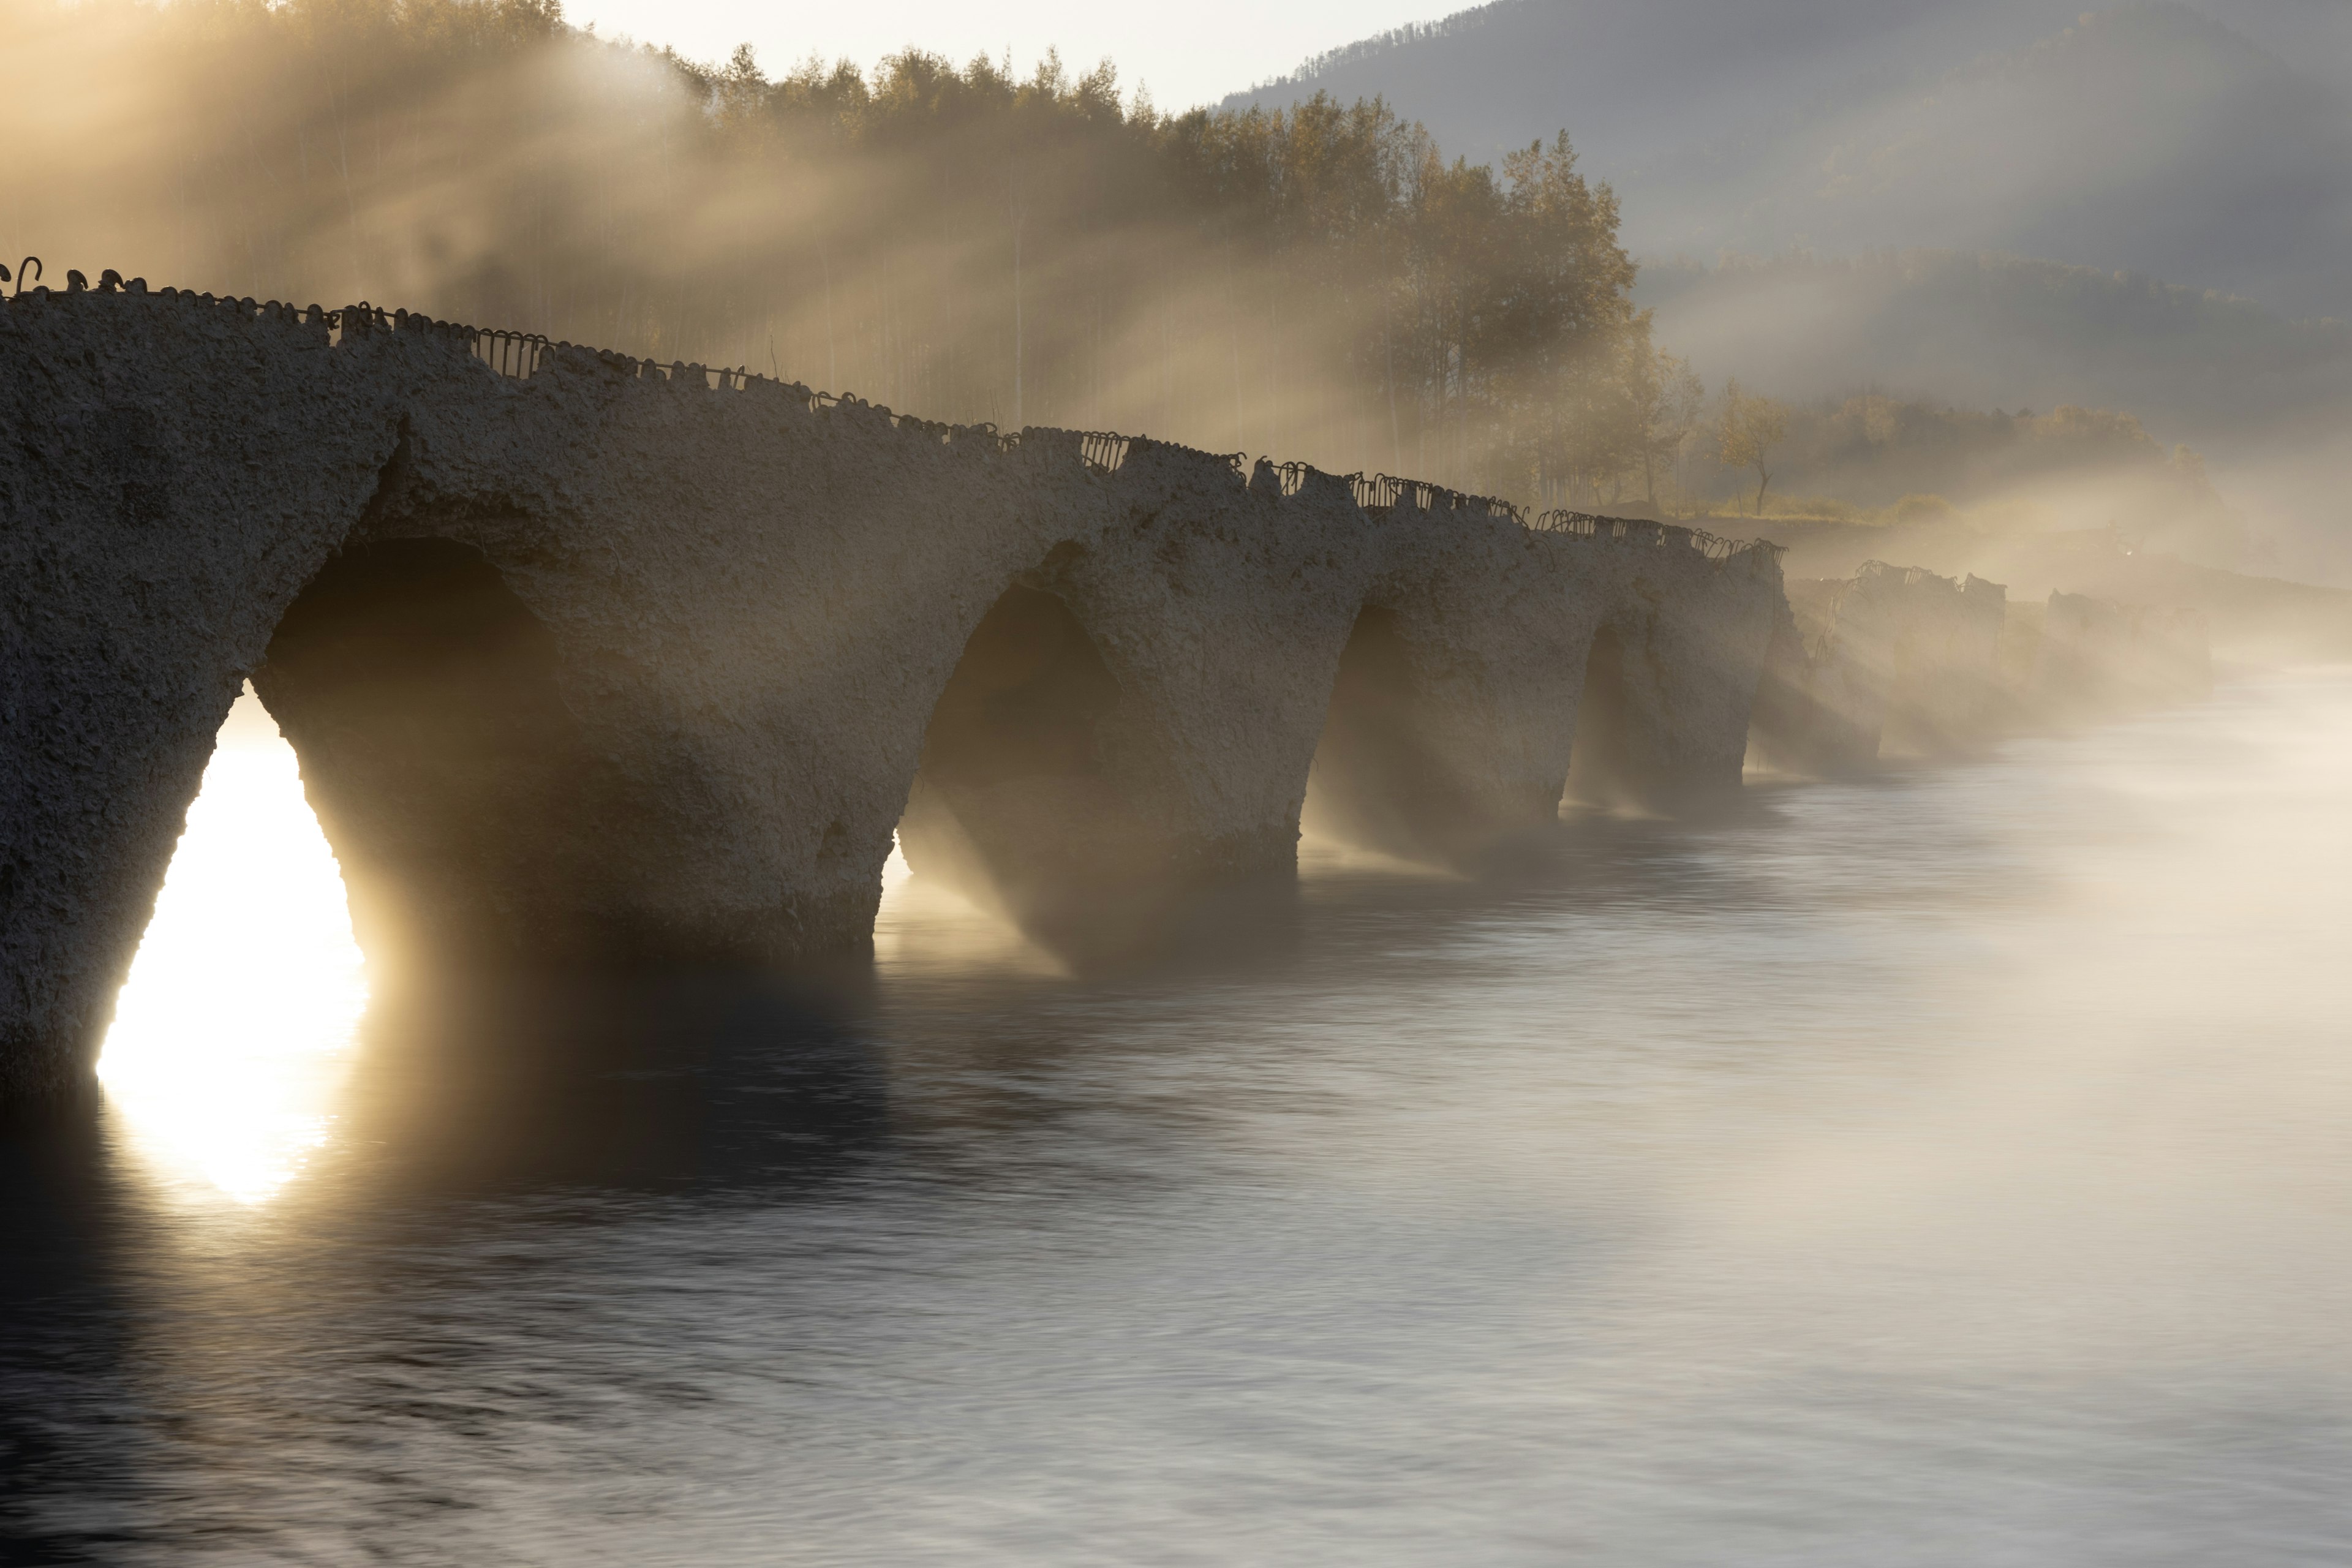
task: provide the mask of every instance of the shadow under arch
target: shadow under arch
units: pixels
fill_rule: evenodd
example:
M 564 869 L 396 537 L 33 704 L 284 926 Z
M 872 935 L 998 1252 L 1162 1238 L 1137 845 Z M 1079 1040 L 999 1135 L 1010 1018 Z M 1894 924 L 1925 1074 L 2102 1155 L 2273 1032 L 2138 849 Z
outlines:
M 1432 742 L 1424 694 L 1420 690 L 1395 610 L 1369 604 L 1360 611 L 1341 652 L 1326 722 L 1310 766 L 1300 818 L 1303 832 L 1409 858 L 1444 858 L 1456 847 L 1464 814 L 1448 769 Z
M 589 912 L 607 903 L 596 896 L 602 773 L 562 697 L 554 638 L 478 549 L 441 538 L 406 538 L 351 546 L 328 561 L 284 614 L 252 684 L 299 759 L 306 794 L 343 871 L 355 933 L 373 972 L 399 979 L 428 970 L 570 965 L 608 958 L 628 945 L 612 922 Z
M 1640 765 L 1633 731 L 1633 704 L 1627 680 L 1625 640 L 1616 626 L 1604 621 L 1595 631 L 1586 657 L 1570 747 L 1565 804 L 1604 808 L 1648 804 L 1654 792 L 1654 781 Z
M 1174 935 L 1199 889 L 1182 847 L 1182 806 L 1171 786 L 1167 746 L 1145 705 L 1123 687 L 1096 641 L 1050 575 L 1026 573 L 1006 588 L 978 623 L 932 712 L 898 836 L 916 876 L 945 885 L 1002 915 L 1066 962 L 1098 965 L 1152 953 Z
M 1532 789 L 1488 689 L 1456 662 L 1451 677 L 1436 673 L 1448 661 L 1417 652 L 1399 610 L 1373 602 L 1360 608 L 1339 658 L 1326 720 L 1308 773 L 1300 819 L 1303 832 L 1402 858 L 1460 869 L 1482 868 L 1497 848 L 1555 817 L 1558 790 Z

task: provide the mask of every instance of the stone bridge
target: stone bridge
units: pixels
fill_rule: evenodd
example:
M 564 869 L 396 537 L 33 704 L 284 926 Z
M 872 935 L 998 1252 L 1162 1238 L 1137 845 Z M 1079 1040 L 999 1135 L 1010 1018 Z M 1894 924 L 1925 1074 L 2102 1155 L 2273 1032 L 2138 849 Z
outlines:
M 1566 785 L 1596 798 L 1668 799 L 1738 789 L 1764 655 L 1790 615 L 1770 548 L 1709 549 L 1687 530 L 1583 519 L 1531 528 L 1500 504 L 1133 441 L 933 425 L 782 384 L 554 344 L 499 368 L 501 346 L 468 329 L 357 309 L 333 315 L 127 285 L 24 293 L 0 308 L 0 1095 L 55 1093 L 83 1082 L 226 710 L 249 678 L 299 753 L 309 795 L 342 868 L 371 965 L 790 964 L 866 945 L 895 831 L 916 868 L 977 886 L 1048 942 L 1117 942 L 1205 883 L 1291 874 L 1302 816 L 1350 840 L 1420 858 L 1454 857 L 1555 816 Z
M 1757 703 L 1754 757 L 1762 763 L 1802 774 L 1844 771 L 1871 763 L 1885 752 L 1922 755 L 1953 754 L 1979 744 L 1999 725 L 2010 695 L 2000 680 L 2001 644 L 2010 608 L 2004 586 L 1970 575 L 1960 581 L 1922 570 L 1869 562 L 1851 580 L 1794 580 L 1785 584 L 1791 613 L 1770 648 Z

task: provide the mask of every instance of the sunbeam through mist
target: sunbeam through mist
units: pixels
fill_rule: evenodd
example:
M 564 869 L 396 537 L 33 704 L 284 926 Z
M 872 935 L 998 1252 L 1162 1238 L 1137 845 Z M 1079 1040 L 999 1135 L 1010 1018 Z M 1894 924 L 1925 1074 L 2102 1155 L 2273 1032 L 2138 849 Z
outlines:
M 324 1140 L 367 990 L 335 860 L 305 799 L 295 756 L 248 686 L 226 721 L 119 1004 L 98 1071 L 141 1153 L 172 1179 L 202 1183 L 244 1204 L 264 1201 L 281 1188 Z

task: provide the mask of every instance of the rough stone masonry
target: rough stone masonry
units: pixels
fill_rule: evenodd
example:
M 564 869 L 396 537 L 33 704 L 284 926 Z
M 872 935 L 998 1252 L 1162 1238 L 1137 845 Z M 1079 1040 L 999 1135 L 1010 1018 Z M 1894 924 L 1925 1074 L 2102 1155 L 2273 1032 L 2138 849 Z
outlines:
M 792 963 L 867 943 L 895 831 L 916 866 L 984 884 L 1016 917 L 1050 934 L 1208 882 L 1290 873 L 1308 785 L 1332 830 L 1406 853 L 1448 853 L 1553 816 L 1571 768 L 1633 795 L 1736 790 L 1765 650 L 1789 614 L 1771 550 L 1703 551 L 1687 531 L 1628 522 L 1549 532 L 1488 505 L 1424 489 L 1364 506 L 1348 479 L 1136 440 L 1108 462 L 1070 433 L 944 427 L 793 388 L 558 345 L 519 377 L 486 364 L 473 332 L 415 318 L 308 312 L 112 283 L 25 293 L 0 307 L 0 1098 L 59 1093 L 84 1082 L 226 712 L 249 678 L 296 749 L 372 964 Z

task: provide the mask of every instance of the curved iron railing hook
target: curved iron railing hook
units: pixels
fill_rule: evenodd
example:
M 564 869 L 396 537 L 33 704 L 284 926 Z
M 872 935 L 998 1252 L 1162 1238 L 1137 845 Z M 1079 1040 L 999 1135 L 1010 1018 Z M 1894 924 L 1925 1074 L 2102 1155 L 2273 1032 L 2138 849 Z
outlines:
M 44 267 L 39 258 L 27 256 L 20 262 L 16 277 L 16 286 L 11 298 L 21 296 L 26 282 L 39 278 L 44 275 Z M 0 268 L 0 281 L 6 280 L 5 268 Z

